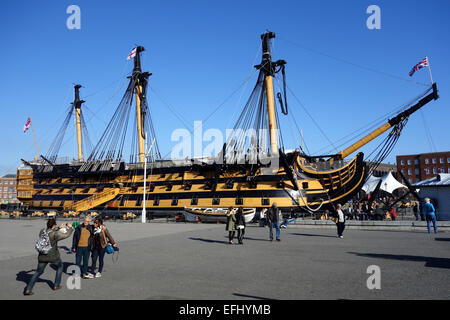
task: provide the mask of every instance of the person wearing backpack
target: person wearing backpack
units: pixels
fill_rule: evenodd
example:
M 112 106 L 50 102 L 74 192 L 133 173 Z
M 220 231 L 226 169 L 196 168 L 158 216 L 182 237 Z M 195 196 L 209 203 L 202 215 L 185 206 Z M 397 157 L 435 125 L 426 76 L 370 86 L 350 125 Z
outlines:
M 73 231 L 71 224 L 62 224 L 58 229 L 55 218 L 47 220 L 47 228 L 40 231 L 36 247 L 39 252 L 37 270 L 30 280 L 25 289 L 25 295 L 31 295 L 33 294 L 32 290 L 36 281 L 44 271 L 48 263 L 51 263 L 57 266 L 56 275 L 53 290 L 58 290 L 62 288 L 60 285 L 63 271 L 63 266 L 57 244 L 58 242 L 71 236 Z M 49 241 L 50 247 L 48 244 Z

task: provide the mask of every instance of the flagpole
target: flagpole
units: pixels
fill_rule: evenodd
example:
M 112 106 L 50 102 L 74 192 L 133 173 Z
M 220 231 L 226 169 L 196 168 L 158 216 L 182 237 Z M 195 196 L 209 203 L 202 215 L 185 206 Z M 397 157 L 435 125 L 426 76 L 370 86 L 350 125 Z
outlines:
M 31 119 L 29 116 L 30 122 L 30 124 L 32 131 L 34 139 L 35 147 L 36 147 L 37 157 L 35 160 L 38 161 L 40 157 L 37 144 L 36 138 L 32 123 Z
M 428 63 L 428 68 L 430 77 L 431 85 L 433 85 L 433 82 L 431 70 L 430 62 L 427 56 L 426 55 L 426 59 Z

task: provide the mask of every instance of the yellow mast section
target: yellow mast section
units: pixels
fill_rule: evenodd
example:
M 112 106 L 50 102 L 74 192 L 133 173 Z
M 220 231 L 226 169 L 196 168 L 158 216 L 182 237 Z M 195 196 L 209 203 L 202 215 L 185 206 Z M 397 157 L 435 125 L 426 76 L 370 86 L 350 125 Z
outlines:
M 81 85 L 75 85 L 75 99 L 73 103 L 75 109 L 76 121 L 77 146 L 78 156 L 78 161 L 83 161 L 82 146 L 82 137 L 81 116 L 81 106 L 84 101 L 79 99 L 79 90 L 81 87 Z
M 269 123 L 270 142 L 272 155 L 278 155 L 278 142 L 276 122 L 275 113 L 275 109 L 273 89 L 273 79 L 271 75 L 265 77 L 266 92 Z
M 142 120 L 141 100 L 140 93 L 142 92 L 142 88 L 140 85 L 136 85 L 135 89 L 136 95 L 136 106 L 137 128 L 138 139 L 139 157 L 139 162 L 145 162 L 145 144 L 143 131 Z
M 358 141 L 347 148 L 341 151 L 337 154 L 337 158 L 343 159 L 374 139 L 391 128 L 397 125 L 401 122 L 408 118 L 411 114 L 415 112 L 426 104 L 432 100 L 437 100 L 439 97 L 436 83 L 433 83 L 430 89 L 428 89 L 433 91 L 421 99 L 414 105 L 406 110 L 400 113 L 396 116 L 385 123 Z

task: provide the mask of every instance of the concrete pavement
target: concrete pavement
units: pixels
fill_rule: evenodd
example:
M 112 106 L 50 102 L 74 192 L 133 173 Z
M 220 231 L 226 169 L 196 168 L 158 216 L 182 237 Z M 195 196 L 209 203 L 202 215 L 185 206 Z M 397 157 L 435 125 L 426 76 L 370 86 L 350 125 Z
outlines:
M 34 243 L 45 220 L 0 220 L 0 299 L 187 299 L 191 300 L 216 299 L 220 300 L 271 299 L 450 299 L 450 234 L 445 232 L 429 235 L 420 231 L 377 231 L 345 230 L 343 239 L 337 239 L 335 229 L 306 229 L 298 226 L 281 230 L 281 242 L 268 242 L 268 229 L 255 226 L 247 227 L 244 245 L 228 245 L 224 224 L 146 223 L 148 224 L 107 222 L 110 231 L 120 246 L 118 263 L 113 263 L 110 255 L 105 255 L 105 268 L 102 278 L 81 281 L 81 290 L 65 288 L 68 275 L 63 275 L 63 289 L 55 292 L 50 289 L 56 273 L 49 265 L 35 287 L 33 296 L 23 296 L 23 289 L 36 268 L 37 262 Z M 379 266 L 381 289 L 368 290 L 367 279 L 372 275 L 366 272 L 370 265 Z M 61 249 L 61 255 L 66 267 L 74 262 L 75 257 Z M 72 242 L 68 239 L 61 242 L 60 246 L 70 247 Z

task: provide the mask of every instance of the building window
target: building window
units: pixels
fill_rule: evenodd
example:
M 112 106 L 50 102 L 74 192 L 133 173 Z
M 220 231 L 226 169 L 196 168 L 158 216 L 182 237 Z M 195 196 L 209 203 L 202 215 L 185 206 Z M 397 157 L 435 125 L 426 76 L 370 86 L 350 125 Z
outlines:
M 426 168 L 425 171 L 426 174 L 430 174 L 430 169 L 428 168 Z
M 412 161 L 411 160 L 407 160 L 408 165 L 411 165 L 412 163 Z
M 433 168 L 433 174 L 437 174 L 437 168 Z
M 408 169 L 408 175 L 412 175 L 412 169 Z
M 436 164 L 437 163 L 437 159 L 435 158 L 433 158 L 432 161 L 433 164 Z
M 441 168 L 440 171 L 440 173 L 445 173 L 445 169 L 443 168 Z
M 416 167 L 415 172 L 415 174 L 416 176 L 420 174 L 419 168 L 418 170 Z
M 429 159 L 425 159 L 425 164 L 429 164 Z
M 417 159 L 414 160 L 415 165 L 418 165 L 419 164 L 419 160 Z
M 413 184 L 411 183 L 413 183 L 413 179 L 411 178 L 408 179 L 409 183 Z
M 448 169 L 448 173 L 450 173 L 450 166 Z
M 404 165 L 405 164 L 404 160 L 401 160 L 401 165 Z
M 447 163 L 450 163 L 450 158 L 447 158 Z
M 440 163 L 443 164 L 444 162 L 444 158 L 440 158 Z
M 401 169 L 403 170 L 401 170 L 402 174 L 405 174 L 405 170 Z

